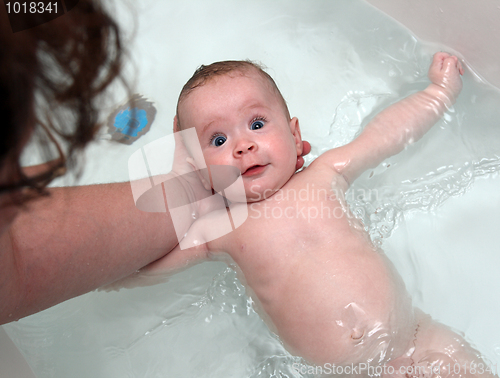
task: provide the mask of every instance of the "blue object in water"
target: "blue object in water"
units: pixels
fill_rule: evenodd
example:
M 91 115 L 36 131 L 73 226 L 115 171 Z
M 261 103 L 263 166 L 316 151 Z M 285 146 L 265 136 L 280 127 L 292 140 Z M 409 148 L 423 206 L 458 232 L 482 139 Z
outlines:
M 148 123 L 147 115 L 145 110 L 136 108 L 132 109 L 128 108 L 116 114 L 114 125 L 121 133 L 133 137 L 137 137 L 138 133 L 145 128 Z
M 156 110 L 151 101 L 148 101 L 138 94 L 135 94 L 126 104 L 117 108 L 110 116 L 108 120 L 108 128 L 113 140 L 127 144 L 131 144 L 150 129 L 156 115 Z

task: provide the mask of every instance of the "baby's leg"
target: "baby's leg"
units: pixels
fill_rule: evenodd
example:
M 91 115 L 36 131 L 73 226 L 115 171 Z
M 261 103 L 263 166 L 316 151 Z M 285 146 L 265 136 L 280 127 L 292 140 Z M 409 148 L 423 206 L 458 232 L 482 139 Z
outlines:
M 496 376 L 490 370 L 491 366 L 487 365 L 478 352 L 474 349 L 460 336 L 447 327 L 431 319 L 431 317 L 417 310 L 419 319 L 414 345 L 402 356 L 390 362 L 385 370 L 386 376 L 410 378 L 415 377 L 424 378 L 439 377 L 460 378 L 464 377 L 491 378 Z M 388 371 L 395 374 L 387 374 Z

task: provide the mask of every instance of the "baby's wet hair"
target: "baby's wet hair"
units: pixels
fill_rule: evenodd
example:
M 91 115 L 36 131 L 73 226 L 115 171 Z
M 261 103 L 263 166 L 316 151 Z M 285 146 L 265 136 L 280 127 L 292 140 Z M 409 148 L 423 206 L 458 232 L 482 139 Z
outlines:
M 183 87 L 179 96 L 176 110 L 178 123 L 176 124 L 180 131 L 182 128 L 179 115 L 179 105 L 193 90 L 204 85 L 215 78 L 225 75 L 238 74 L 243 76 L 251 72 L 255 72 L 263 78 L 267 82 L 278 97 L 278 99 L 283 105 L 288 120 L 290 117 L 287 105 L 275 81 L 265 70 L 265 66 L 259 63 L 249 60 L 230 60 L 224 61 L 215 62 L 209 65 L 202 65 L 198 67 L 193 75 L 186 83 Z

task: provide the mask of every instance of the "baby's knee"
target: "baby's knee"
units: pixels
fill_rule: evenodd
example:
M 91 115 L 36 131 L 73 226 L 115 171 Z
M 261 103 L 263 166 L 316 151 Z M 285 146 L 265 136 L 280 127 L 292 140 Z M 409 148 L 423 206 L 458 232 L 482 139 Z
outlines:
M 393 366 L 394 374 L 386 375 L 392 377 L 411 377 L 434 378 L 438 377 L 459 378 L 472 377 L 491 378 L 496 375 L 488 370 L 488 366 L 479 353 L 459 335 L 446 326 L 432 320 L 430 316 L 424 314 L 419 311 L 417 316 L 419 317 L 416 336 L 413 346 L 405 355 L 391 362 L 389 366 Z

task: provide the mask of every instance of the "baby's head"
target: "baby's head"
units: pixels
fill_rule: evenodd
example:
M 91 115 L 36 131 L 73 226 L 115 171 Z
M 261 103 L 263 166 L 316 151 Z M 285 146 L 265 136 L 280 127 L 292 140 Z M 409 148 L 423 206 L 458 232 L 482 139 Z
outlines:
M 237 167 L 242 175 L 248 202 L 258 201 L 268 197 L 281 188 L 295 172 L 297 158 L 302 152 L 301 136 L 297 118 L 291 119 L 285 102 L 273 79 L 257 65 L 248 61 L 227 61 L 214 63 L 208 66 L 201 66 L 183 88 L 178 101 L 174 131 L 195 127 L 206 165 L 228 165 Z

